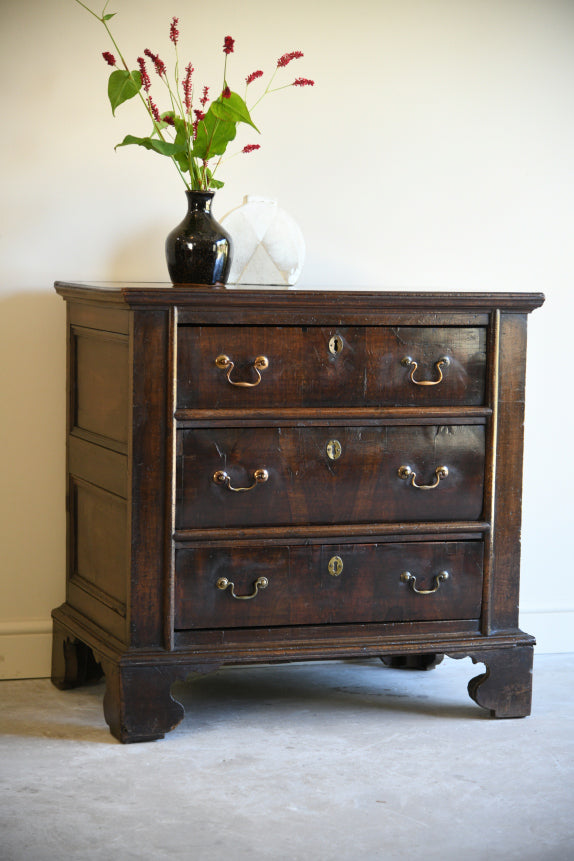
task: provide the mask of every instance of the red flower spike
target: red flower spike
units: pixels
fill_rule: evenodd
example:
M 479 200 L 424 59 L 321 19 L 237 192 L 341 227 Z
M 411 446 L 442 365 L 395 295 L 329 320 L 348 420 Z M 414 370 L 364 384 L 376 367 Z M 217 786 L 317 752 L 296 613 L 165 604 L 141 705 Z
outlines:
M 191 63 L 189 63 L 186 68 L 186 74 L 185 78 L 182 82 L 182 87 L 183 89 L 185 106 L 188 113 L 189 113 L 191 109 L 192 99 L 192 84 L 191 80 L 194 69 Z
M 145 91 L 149 92 L 150 87 L 151 83 L 146 67 L 144 59 L 142 57 L 138 57 L 137 60 L 142 80 L 142 85 Z
M 231 36 L 226 36 L 224 40 L 224 44 L 223 49 L 224 53 L 229 54 L 234 51 L 234 40 Z
M 102 55 L 105 61 L 111 66 L 115 66 L 116 64 L 116 60 L 114 56 L 111 52 L 106 51 L 102 53 Z
M 179 29 L 178 31 L 177 26 L 179 19 L 174 16 L 171 23 L 170 28 L 170 39 L 176 46 L 178 41 L 179 35 Z
M 205 113 L 202 111 L 198 109 L 194 109 L 194 113 L 196 118 L 196 123 L 200 122 L 201 121 L 205 118 Z
M 308 86 L 314 86 L 314 81 L 309 79 L 303 78 L 299 78 L 294 81 L 292 85 L 295 86 L 301 86 L 299 87 Z
M 295 51 L 288 53 L 284 54 L 277 62 L 277 67 L 284 67 L 288 65 L 292 60 L 300 58 L 304 56 L 303 52 L 299 51 Z
M 222 93 L 222 97 L 228 99 L 231 97 L 231 91 L 229 87 L 230 86 L 226 86 Z
M 164 122 L 171 126 L 175 126 L 175 122 L 174 117 L 170 114 L 164 114 L 161 119 Z
M 246 79 L 246 84 L 248 85 L 254 81 L 255 80 L 263 76 L 263 71 L 259 70 L 252 72 Z
M 261 148 L 260 145 L 256 144 L 249 144 L 251 145 L 247 145 L 242 149 L 242 153 L 248 154 L 248 153 L 252 152 Z
M 161 123 L 161 117 L 158 109 L 151 97 L 148 97 L 148 100 L 147 100 L 150 111 L 152 114 L 154 119 L 157 123 Z
M 166 66 L 157 54 L 153 54 L 149 49 L 145 49 L 144 53 L 153 63 L 156 71 L 159 76 L 166 75 Z
M 204 108 L 209 99 L 209 88 L 208 86 L 204 86 L 202 98 L 200 99 L 200 103 L 201 103 Z

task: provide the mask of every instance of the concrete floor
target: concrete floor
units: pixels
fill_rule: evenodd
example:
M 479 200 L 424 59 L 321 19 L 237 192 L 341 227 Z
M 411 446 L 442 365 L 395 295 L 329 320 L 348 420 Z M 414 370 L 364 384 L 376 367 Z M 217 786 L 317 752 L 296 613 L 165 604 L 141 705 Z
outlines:
M 533 714 L 529 719 L 494 721 L 466 696 L 466 682 L 483 667 L 447 659 L 430 673 L 389 670 L 376 660 L 321 663 L 224 670 L 191 683 L 177 685 L 177 696 L 187 709 L 184 722 L 161 742 L 121 746 L 108 733 L 102 714 L 103 684 L 60 693 L 46 680 L 0 682 L 0 861 L 148 861 L 248 861 L 369 861 L 375 859 L 478 861 L 516 859 L 522 861 L 571 861 L 574 857 L 574 655 L 544 655 L 535 657 Z

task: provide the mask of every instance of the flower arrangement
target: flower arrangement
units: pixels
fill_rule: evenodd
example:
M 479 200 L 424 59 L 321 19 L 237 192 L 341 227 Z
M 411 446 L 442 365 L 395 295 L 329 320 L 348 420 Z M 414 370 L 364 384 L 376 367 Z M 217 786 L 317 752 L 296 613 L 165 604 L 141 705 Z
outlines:
M 169 77 L 167 67 L 159 55 L 147 49 L 137 59 L 138 69 L 130 69 L 112 34 L 109 23 L 116 13 L 106 12 L 108 0 L 100 16 L 80 0 L 75 1 L 103 24 L 116 52 L 104 51 L 102 57 L 114 69 L 109 76 L 108 95 L 113 114 L 122 103 L 138 96 L 152 122 L 152 132 L 143 138 L 128 134 L 118 146 L 136 145 L 170 158 L 188 190 L 205 191 L 222 187 L 224 183 L 215 176 L 229 144 L 235 139 L 238 123 L 246 124 L 259 133 L 251 117 L 252 110 L 267 94 L 292 86 L 299 87 L 314 86 L 314 81 L 300 76 L 290 83 L 273 86 L 278 72 L 304 55 L 300 50 L 281 55 L 262 93 L 248 109 L 246 99 L 253 83 L 264 76 L 264 72 L 258 69 L 247 76 L 245 83 L 245 99 L 231 89 L 227 81 L 228 56 L 234 52 L 235 40 L 230 36 L 226 36 L 223 43 L 224 63 L 222 87 L 218 97 L 210 101 L 209 86 L 198 87 L 195 82 L 193 65 L 187 62 L 184 75 L 180 77 L 180 64 L 178 51 L 179 19 L 173 16 L 170 26 L 169 37 L 174 49 L 175 63 L 173 78 Z M 155 72 L 169 103 L 168 110 L 160 111 L 152 94 L 151 68 Z M 252 143 L 244 146 L 240 152 L 247 154 L 261 148 L 259 144 Z

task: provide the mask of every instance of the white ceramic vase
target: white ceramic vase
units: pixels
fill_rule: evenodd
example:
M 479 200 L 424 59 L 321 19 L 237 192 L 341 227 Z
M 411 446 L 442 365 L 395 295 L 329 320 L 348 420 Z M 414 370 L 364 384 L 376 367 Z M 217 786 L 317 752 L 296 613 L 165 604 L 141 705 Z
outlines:
M 305 256 L 305 244 L 301 230 L 292 217 L 279 207 L 276 201 L 252 195 L 246 195 L 242 205 L 230 211 L 219 221 L 233 239 L 233 257 L 228 283 L 247 285 L 270 285 L 287 287 L 296 283 L 301 273 Z

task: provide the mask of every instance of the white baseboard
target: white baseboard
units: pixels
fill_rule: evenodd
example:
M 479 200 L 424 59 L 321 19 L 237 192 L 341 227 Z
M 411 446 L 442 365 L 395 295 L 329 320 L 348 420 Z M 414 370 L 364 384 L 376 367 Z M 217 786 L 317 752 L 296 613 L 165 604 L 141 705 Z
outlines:
M 45 678 L 50 676 L 51 666 L 51 636 L 52 626 L 51 619 L 46 620 L 34 620 L 0 621 L 0 679 L 18 679 Z
M 550 611 L 524 610 L 520 612 L 520 626 L 522 630 L 534 636 L 537 642 L 535 649 L 535 654 L 545 654 L 570 653 L 574 652 L 574 609 Z
M 16 679 L 49 678 L 51 669 L 51 620 L 36 620 L 0 621 L 0 680 Z M 525 610 L 520 613 L 521 629 L 536 637 L 537 643 L 536 654 L 565 653 L 574 652 L 574 610 L 550 611 Z

